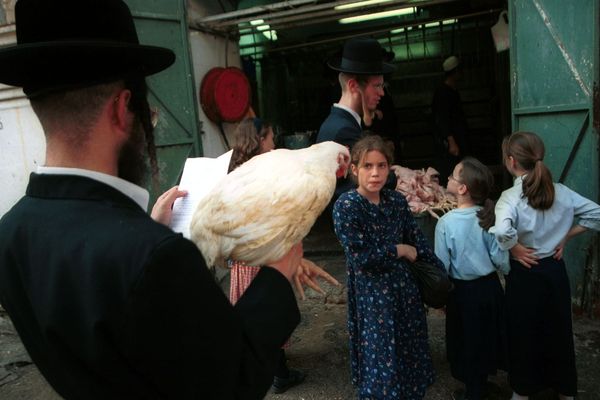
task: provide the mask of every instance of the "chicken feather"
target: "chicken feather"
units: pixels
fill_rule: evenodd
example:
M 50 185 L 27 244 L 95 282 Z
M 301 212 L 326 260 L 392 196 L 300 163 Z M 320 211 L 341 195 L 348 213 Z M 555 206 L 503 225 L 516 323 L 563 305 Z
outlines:
M 323 142 L 301 150 L 278 149 L 254 157 L 223 178 L 203 200 L 194 213 L 190 227 L 191 239 L 199 248 L 209 266 L 225 266 L 225 260 L 229 258 L 243 261 L 250 265 L 263 265 L 281 258 L 297 243 L 305 237 L 332 197 L 336 183 L 336 176 L 341 169 L 345 175 L 349 160 L 349 153 L 346 147 L 333 142 Z

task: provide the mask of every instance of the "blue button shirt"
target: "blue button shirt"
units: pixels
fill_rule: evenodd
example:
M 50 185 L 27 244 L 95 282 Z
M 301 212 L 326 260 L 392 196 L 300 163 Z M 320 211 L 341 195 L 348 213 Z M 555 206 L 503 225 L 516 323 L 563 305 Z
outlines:
M 436 226 L 435 233 L 435 254 L 444 264 L 450 276 L 456 279 L 471 280 L 487 275 L 498 270 L 505 274 L 509 272 L 508 252 L 501 249 L 492 234 L 482 229 L 479 225 L 479 220 L 476 214 L 481 207 L 475 205 L 474 207 L 454 209 L 441 217 Z
M 557 246 L 567 234 L 577 218 L 576 223 L 589 229 L 600 230 L 600 206 L 559 183 L 554 183 L 555 193 L 555 201 L 549 210 L 537 210 L 529 206 L 527 198 L 523 196 L 522 185 L 523 177 L 517 177 L 514 182 L 514 186 L 504 191 L 497 203 L 495 211 L 496 217 L 496 224 L 490 231 L 494 233 L 501 248 L 509 250 L 518 242 L 526 247 L 535 249 L 535 255 L 541 258 L 552 256 Z

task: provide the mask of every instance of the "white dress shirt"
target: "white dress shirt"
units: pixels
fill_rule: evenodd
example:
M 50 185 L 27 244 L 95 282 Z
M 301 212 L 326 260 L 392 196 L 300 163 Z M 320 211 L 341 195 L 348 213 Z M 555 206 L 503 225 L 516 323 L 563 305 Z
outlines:
M 103 183 L 112 187 L 129 197 L 140 206 L 143 210 L 147 212 L 149 199 L 149 192 L 145 189 L 125 180 L 111 175 L 89 170 L 76 168 L 54 167 L 39 166 L 37 169 L 38 174 L 71 175 L 86 177 Z
M 337 103 L 333 103 L 335 104 L 333 106 L 344 110 L 350 113 L 356 120 L 359 126 L 361 126 L 361 118 L 359 114 L 355 111 L 348 107 Z

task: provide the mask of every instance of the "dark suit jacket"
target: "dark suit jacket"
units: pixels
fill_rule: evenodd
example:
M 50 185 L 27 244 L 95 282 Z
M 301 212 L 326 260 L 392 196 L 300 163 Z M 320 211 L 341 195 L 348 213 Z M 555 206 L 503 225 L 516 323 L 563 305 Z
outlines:
M 333 141 L 346 146 L 351 151 L 352 147 L 361 137 L 363 133 L 361 127 L 353 116 L 347 111 L 338 107 L 332 106 L 330 114 L 322 124 L 317 135 L 317 143 L 328 141 Z M 352 179 L 349 172 L 347 178 L 339 178 L 336 183 L 335 193 L 330 202 L 328 211 L 331 212 L 333 204 L 341 194 L 357 186 Z
M 328 141 L 332 141 L 347 146 L 350 152 L 353 146 L 363 135 L 362 127 L 358 123 L 354 117 L 347 111 L 338 107 L 332 106 L 330 114 L 321 126 L 317 138 L 317 143 Z M 328 206 L 328 212 L 331 213 L 333 205 L 339 196 L 343 193 L 357 186 L 356 182 L 352 179 L 350 170 L 346 178 L 339 178 L 336 183 L 336 187 L 335 192 Z M 386 183 L 386 187 L 394 189 L 396 185 L 396 176 L 391 172 L 388 177 L 388 183 Z
M 278 271 L 264 267 L 234 309 L 214 281 L 195 245 L 166 227 L 155 222 L 130 198 L 109 186 L 84 177 L 32 174 L 26 195 L 0 221 L 0 301 L 9 314 L 25 346 L 42 373 L 59 394 L 68 399 L 151 399 L 160 398 L 183 399 L 261 399 L 271 384 L 279 347 L 289 336 L 299 321 L 299 313 L 290 284 Z
M 320 127 L 317 137 L 317 143 L 327 141 L 333 141 L 346 146 L 350 149 L 362 136 L 362 128 L 353 116 L 347 111 L 341 108 L 333 106 L 329 115 Z

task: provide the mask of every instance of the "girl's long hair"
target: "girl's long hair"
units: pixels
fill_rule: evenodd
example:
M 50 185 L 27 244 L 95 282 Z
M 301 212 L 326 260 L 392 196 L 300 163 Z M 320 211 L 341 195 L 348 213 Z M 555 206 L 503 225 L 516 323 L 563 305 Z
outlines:
M 477 213 L 479 224 L 485 231 L 495 224 L 495 215 L 494 210 L 495 206 L 495 202 L 489 199 L 494 183 L 494 179 L 492 174 L 486 166 L 478 160 L 472 157 L 466 157 L 461 161 L 462 169 L 460 172 L 460 179 L 462 183 L 466 185 L 472 200 L 478 205 L 483 206 Z
M 228 173 L 232 171 L 253 157 L 261 153 L 261 142 L 267 135 L 271 126 L 269 123 L 265 122 L 258 118 L 249 118 L 240 122 L 235 132 L 234 143 L 232 147 L 233 150 L 228 170 Z
M 503 140 L 502 148 L 504 160 L 511 156 L 527 174 L 522 183 L 523 196 L 527 198 L 529 205 L 535 209 L 542 210 L 546 210 L 550 208 L 554 201 L 555 191 L 552 176 L 550 171 L 543 162 L 545 151 L 545 147 L 543 142 L 539 136 L 534 133 L 520 131 L 512 134 Z
M 365 136 L 364 136 L 352 146 L 351 155 L 351 164 L 353 164 L 358 168 L 366 155 L 369 151 L 377 151 L 384 155 L 390 167 L 393 163 L 393 150 L 386 143 L 381 136 L 375 134 L 371 134 L 367 132 Z

